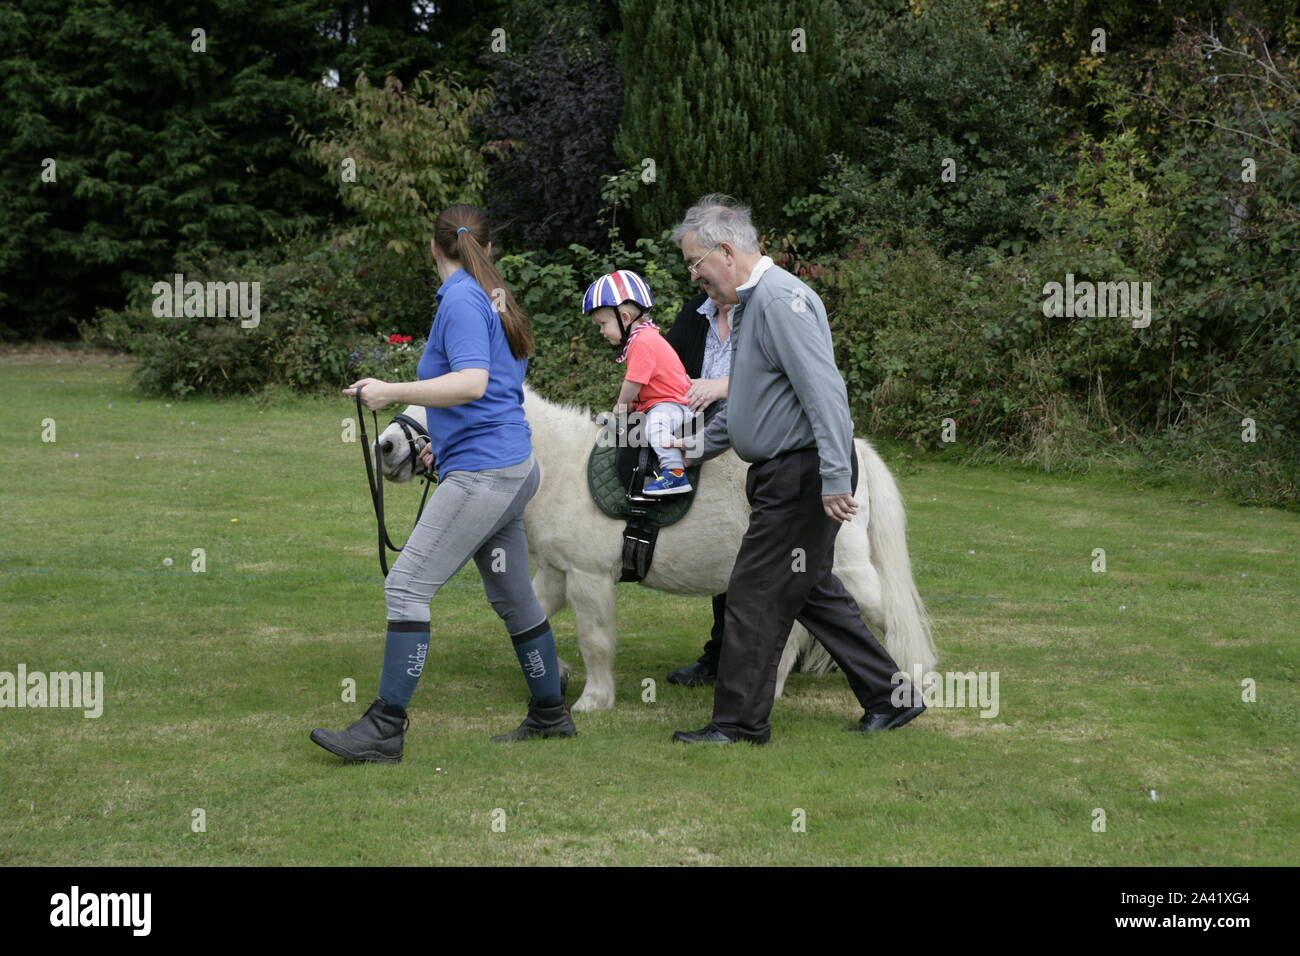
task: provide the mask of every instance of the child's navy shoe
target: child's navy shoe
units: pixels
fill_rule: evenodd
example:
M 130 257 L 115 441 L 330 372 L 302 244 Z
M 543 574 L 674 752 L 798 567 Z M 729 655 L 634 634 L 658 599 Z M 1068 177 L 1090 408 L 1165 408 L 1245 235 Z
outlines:
M 660 474 L 656 479 L 645 484 L 643 488 L 643 495 L 654 497 L 690 493 L 693 489 L 689 479 L 683 470 L 669 469 Z

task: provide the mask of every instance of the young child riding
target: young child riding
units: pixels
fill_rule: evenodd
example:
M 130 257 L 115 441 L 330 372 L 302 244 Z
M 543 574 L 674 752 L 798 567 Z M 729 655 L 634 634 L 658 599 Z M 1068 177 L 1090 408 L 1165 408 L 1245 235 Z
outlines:
M 643 494 L 653 497 L 688 493 L 694 490 L 685 472 L 682 448 L 666 446 L 690 417 L 687 395 L 691 382 L 677 353 L 662 336 L 649 315 L 654 299 L 644 278 L 629 270 L 617 270 L 594 280 L 583 297 L 583 312 L 590 315 L 607 341 L 620 351 L 617 362 L 626 362 L 627 372 L 613 411 L 618 415 L 630 410 L 645 415 L 645 438 L 660 459 L 659 477 L 643 486 Z

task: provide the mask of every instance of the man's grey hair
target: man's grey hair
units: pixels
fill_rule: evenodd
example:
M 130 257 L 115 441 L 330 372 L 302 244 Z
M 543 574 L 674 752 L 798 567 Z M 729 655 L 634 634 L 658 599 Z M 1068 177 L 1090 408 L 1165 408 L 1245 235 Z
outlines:
M 688 232 L 696 231 L 698 243 L 706 247 L 712 247 L 723 241 L 730 242 L 739 251 L 754 253 L 759 251 L 758 235 L 752 222 L 750 208 L 740 203 L 732 197 L 721 193 L 713 193 L 701 197 L 696 204 L 688 209 L 681 223 L 676 226 L 671 235 L 672 241 L 680 246 L 682 240 Z

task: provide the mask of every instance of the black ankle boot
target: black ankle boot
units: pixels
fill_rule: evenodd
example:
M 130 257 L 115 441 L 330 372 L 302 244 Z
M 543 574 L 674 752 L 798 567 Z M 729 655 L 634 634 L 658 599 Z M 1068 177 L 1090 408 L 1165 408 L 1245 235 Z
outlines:
M 492 742 L 507 742 L 537 738 L 554 737 L 573 737 L 578 733 L 562 698 L 538 698 L 532 697 L 529 702 L 528 714 L 516 730 L 508 734 L 492 736 Z
M 311 732 L 310 739 L 326 750 L 352 761 L 396 763 L 402 759 L 404 733 L 409 724 L 405 710 L 388 704 L 380 698 L 376 698 L 362 717 L 344 731 L 316 729 Z

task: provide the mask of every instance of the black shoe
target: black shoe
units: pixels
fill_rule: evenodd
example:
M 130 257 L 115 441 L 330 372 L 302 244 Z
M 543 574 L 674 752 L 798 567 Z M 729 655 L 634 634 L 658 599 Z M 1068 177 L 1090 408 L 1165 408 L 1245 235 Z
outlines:
M 921 714 L 927 709 L 923 703 L 909 708 L 899 708 L 876 713 L 865 713 L 856 728 L 848 728 L 852 732 L 871 732 L 895 729 L 902 726 Z
M 410 725 L 405 710 L 388 704 L 380 698 L 376 698 L 364 715 L 344 731 L 313 729 L 309 738 L 323 748 L 346 759 L 359 762 L 397 763 L 402 759 L 404 731 Z
M 732 736 L 725 733 L 712 724 L 698 731 L 680 731 L 673 733 L 673 742 L 694 743 L 716 743 L 720 744 L 729 743 L 747 742 L 758 745 L 767 744 L 768 738 L 749 737 L 740 735 Z
M 572 737 L 577 735 L 577 731 L 563 698 L 534 698 L 530 698 L 527 716 L 516 730 L 507 734 L 492 736 L 492 742 L 503 742 L 552 737 Z
M 666 677 L 669 683 L 677 684 L 687 687 L 695 687 L 713 684 L 717 676 L 716 667 L 708 665 L 702 659 L 685 666 L 671 673 Z

